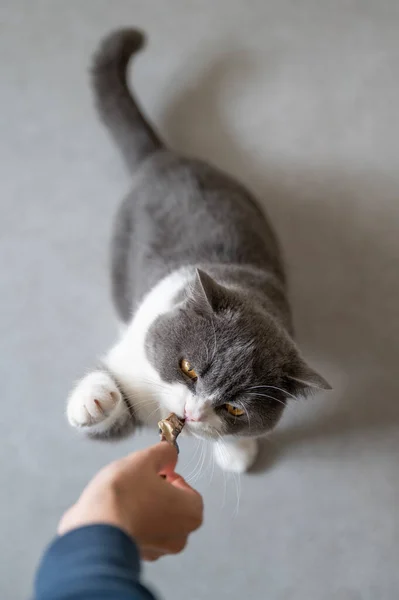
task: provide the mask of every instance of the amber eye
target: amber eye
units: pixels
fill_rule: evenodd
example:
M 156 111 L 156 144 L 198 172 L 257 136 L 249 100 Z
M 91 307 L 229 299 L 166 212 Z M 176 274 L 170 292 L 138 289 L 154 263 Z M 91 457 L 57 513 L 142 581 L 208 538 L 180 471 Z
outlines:
M 227 403 L 225 403 L 224 406 L 225 408 L 229 413 L 230 414 L 237 417 L 243 415 L 245 411 L 242 409 L 236 407 L 231 404 Z
M 190 363 L 187 359 L 183 359 L 180 364 L 181 371 L 194 382 L 198 379 L 197 373 L 196 372 L 193 368 Z

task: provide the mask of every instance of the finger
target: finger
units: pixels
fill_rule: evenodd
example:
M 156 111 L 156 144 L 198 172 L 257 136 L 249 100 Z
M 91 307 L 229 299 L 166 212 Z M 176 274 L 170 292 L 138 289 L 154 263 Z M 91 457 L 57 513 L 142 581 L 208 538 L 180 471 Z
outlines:
M 193 488 L 187 483 L 183 477 L 174 471 L 167 474 L 166 479 L 167 482 L 172 485 L 173 488 L 177 491 L 192 495 L 196 497 L 200 500 L 202 506 L 202 498 L 198 491 Z
M 164 553 L 157 551 L 149 549 L 144 549 L 141 551 L 141 555 L 142 559 L 148 562 L 153 562 L 157 560 L 161 557 L 164 556 Z
M 187 483 L 183 477 L 178 474 L 174 472 L 167 476 L 167 481 L 173 485 L 174 487 L 179 488 L 186 491 L 191 493 L 198 494 L 198 492 Z
M 168 481 L 179 495 L 186 498 L 187 503 L 190 503 L 194 506 L 200 506 L 203 511 L 203 500 L 201 494 L 187 483 L 184 478 L 176 473 L 173 473 L 168 476 Z
M 177 554 L 183 551 L 187 545 L 188 535 L 181 535 L 175 536 L 169 535 L 164 538 L 159 538 L 155 540 L 149 545 L 142 548 L 141 551 L 142 556 L 147 555 L 152 555 L 156 556 Z
M 176 554 L 180 553 L 186 548 L 187 544 L 188 537 L 186 536 L 180 536 L 180 537 L 172 539 L 169 542 L 166 549 L 167 554 Z
M 146 469 L 152 469 L 157 473 L 172 473 L 177 463 L 177 451 L 172 445 L 166 442 L 161 442 L 140 452 L 135 452 L 113 464 L 120 470 L 123 464 L 123 471 L 129 470 L 133 467 L 137 467 L 138 464 L 145 465 Z
M 144 453 L 148 459 L 150 459 L 157 473 L 165 473 L 163 474 L 173 473 L 177 463 L 178 455 L 176 448 L 171 444 L 167 442 L 161 442 L 145 450 Z
M 178 478 L 171 486 L 171 491 L 174 493 L 170 496 L 174 506 L 178 507 L 180 515 L 180 524 L 184 531 L 189 532 L 195 531 L 197 529 L 202 525 L 204 508 L 202 496 L 188 485 L 182 478 Z
M 67 531 L 70 524 L 72 513 L 73 515 L 73 510 L 76 506 L 74 505 L 68 509 L 64 514 L 61 519 L 58 525 L 57 532 L 57 534 L 61 536 L 62 535 Z

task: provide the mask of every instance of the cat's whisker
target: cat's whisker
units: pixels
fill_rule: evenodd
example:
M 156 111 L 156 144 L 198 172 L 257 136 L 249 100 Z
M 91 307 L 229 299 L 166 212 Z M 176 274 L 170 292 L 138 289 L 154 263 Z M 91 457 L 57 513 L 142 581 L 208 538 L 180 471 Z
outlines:
M 210 444 L 206 444 L 206 458 L 204 462 L 204 466 L 203 475 L 204 476 L 207 474 L 211 467 L 211 461 L 209 456 L 209 452 Z
M 188 467 L 192 464 L 196 457 L 198 453 L 200 447 L 201 441 L 201 439 L 197 439 L 197 444 L 194 452 L 189 462 L 184 466 L 183 473 L 184 475 L 184 471 L 187 471 Z
M 166 392 L 170 392 L 168 385 L 163 383 L 162 381 L 158 381 L 154 379 L 149 378 L 140 376 L 140 377 L 137 383 L 137 384 L 139 388 L 140 383 L 145 384 L 147 384 L 152 387 L 156 387 Z M 146 388 L 146 392 L 149 393 L 155 393 L 150 389 Z M 128 392 L 124 390 L 125 396 L 129 397 L 129 392 Z M 134 392 L 130 394 L 130 395 L 134 394 Z
M 188 481 L 192 486 L 198 478 L 198 476 L 201 471 L 201 467 L 203 463 L 203 459 L 205 450 L 205 445 L 204 441 L 203 441 L 200 447 L 200 453 L 199 458 L 197 462 L 196 467 L 194 471 Z
M 299 408 L 297 404 L 298 400 L 296 403 L 291 403 L 287 404 L 287 403 L 279 399 L 269 395 L 265 394 L 257 393 L 253 392 L 248 394 L 249 395 L 254 395 L 257 397 L 263 397 L 271 399 L 278 403 L 282 404 L 282 405 L 288 409 L 288 410 L 298 412 Z
M 210 446 L 207 442 L 205 445 L 204 461 L 202 465 L 201 466 L 201 474 L 207 473 L 206 472 L 209 467 L 210 462 L 208 452 Z M 207 467 L 204 471 L 205 464 L 207 464 Z
M 251 429 L 251 425 L 250 416 L 247 409 L 242 401 L 237 402 L 241 405 L 246 414 L 248 421 L 249 426 L 248 430 L 250 431 Z
M 201 461 L 202 457 L 203 451 L 204 440 L 200 439 L 201 443 L 200 449 L 201 449 L 200 455 L 198 460 L 194 468 L 191 472 L 187 477 L 186 479 L 187 483 L 188 483 L 194 479 L 192 478 L 194 478 Z
M 197 482 L 200 478 L 202 474 L 204 464 L 207 457 L 207 454 L 208 444 L 204 443 L 203 444 L 202 446 L 203 450 L 201 457 L 202 459 L 200 465 L 196 474 L 192 477 L 191 482 L 193 484 Z
M 212 361 L 214 358 L 217 354 L 217 338 L 215 325 L 213 319 L 211 319 L 212 329 L 213 327 L 214 339 L 214 347 L 212 357 Z
M 141 383 L 141 387 L 145 388 L 145 393 L 149 393 L 153 395 L 156 395 L 158 390 L 162 390 L 160 391 L 165 394 L 170 396 L 171 394 L 170 388 L 168 386 L 161 383 L 141 378 L 139 382 L 138 383 L 138 387 Z M 158 388 L 156 389 L 151 389 L 153 388 Z
M 235 510 L 233 514 L 233 518 L 235 518 L 238 516 L 240 504 L 241 492 L 241 481 L 240 474 L 236 473 L 233 473 L 234 479 L 236 485 L 236 489 L 237 499 Z
M 159 403 L 159 398 L 156 390 L 152 390 L 147 388 L 144 393 L 146 394 L 150 394 L 152 398 L 145 398 L 144 400 L 140 400 L 140 391 L 129 393 L 123 392 L 129 402 L 133 408 L 136 407 L 143 406 L 146 404 L 150 405 L 155 403 Z M 175 397 L 171 390 L 170 390 L 165 387 L 162 391 L 164 396 L 168 398 L 174 399 Z
M 142 398 L 140 393 L 138 392 L 140 391 L 131 392 L 127 392 L 123 389 L 123 394 L 132 405 L 137 405 L 138 403 L 145 402 L 152 402 L 153 400 L 149 398 Z
M 215 466 L 215 458 L 214 453 L 212 448 L 211 455 L 212 461 L 211 459 L 212 465 L 211 470 L 211 474 L 208 485 L 210 486 L 212 482 L 214 474 Z
M 223 492 L 222 509 L 224 509 L 226 505 L 227 493 L 227 489 L 228 473 L 224 468 L 223 471 Z M 223 455 L 226 463 L 228 462 L 228 455 L 226 449 L 222 445 L 221 450 Z
M 261 393 L 253 392 L 254 393 L 249 393 L 249 395 L 254 395 L 257 397 L 263 397 L 271 399 L 285 406 L 286 406 L 286 403 L 283 401 L 270 395 Z
M 209 353 L 207 345 L 205 341 L 204 340 L 203 345 L 205 349 L 206 355 L 206 364 L 209 365 Z
M 218 445 L 220 451 L 226 462 L 228 461 L 228 457 L 227 452 L 225 447 L 225 443 L 222 436 L 219 432 L 220 431 L 215 430 L 215 431 L 219 438 Z M 224 508 L 226 503 L 227 485 L 227 475 L 225 469 L 222 470 L 223 474 L 223 496 L 221 508 L 223 509 Z
M 132 406 L 132 410 L 137 413 L 141 411 L 143 411 L 143 409 L 153 410 L 152 415 L 154 411 L 160 408 L 159 404 L 151 401 L 147 402 L 138 403 L 133 405 Z
M 164 390 L 169 390 L 168 386 L 165 384 L 161 382 L 146 378 L 142 377 L 140 377 L 140 381 L 144 383 L 146 383 L 152 386 L 158 387 Z
M 204 450 L 203 457 L 198 473 L 198 477 L 196 478 L 196 482 L 198 478 L 199 479 L 202 474 L 205 462 L 206 462 L 207 457 L 207 453 L 209 445 L 206 443 L 203 444 Z
M 281 392 L 286 395 L 290 397 L 297 402 L 298 398 L 288 391 L 276 386 L 264 385 L 260 385 L 262 386 L 254 386 L 248 389 L 251 389 L 249 390 L 258 389 L 273 389 Z
M 131 400 L 134 406 L 139 406 L 152 405 L 157 402 L 156 401 L 156 400 L 151 398 L 141 399 L 135 399 L 132 397 L 126 397 L 130 400 Z
M 250 390 L 263 389 L 268 387 L 265 385 L 258 385 L 256 386 L 252 386 L 246 389 Z
M 232 472 L 227 475 L 232 475 L 236 490 L 237 501 L 235 510 L 232 516 L 233 518 L 237 516 L 239 510 L 241 491 L 241 483 L 240 474 Z M 230 457 L 230 453 L 225 442 L 224 442 L 223 438 L 219 432 L 217 432 L 220 439 L 221 449 L 224 456 L 227 463 Z M 227 482 L 227 478 L 225 475 L 224 486 L 224 493 L 223 508 L 226 500 Z
M 160 407 L 158 406 L 145 418 L 149 420 L 159 409 L 160 411 Z
M 123 409 L 120 414 L 121 414 L 121 416 L 126 414 L 127 413 L 131 415 L 134 413 L 134 407 L 130 405 L 129 406 L 125 403 L 123 403 L 122 409 Z M 108 417 L 108 414 L 107 415 Z

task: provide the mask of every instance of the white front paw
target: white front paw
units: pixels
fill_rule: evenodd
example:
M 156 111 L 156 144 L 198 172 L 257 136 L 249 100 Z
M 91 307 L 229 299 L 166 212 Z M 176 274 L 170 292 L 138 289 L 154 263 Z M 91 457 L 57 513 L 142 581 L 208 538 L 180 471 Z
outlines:
M 243 438 L 233 441 L 221 440 L 214 445 L 214 452 L 215 458 L 220 467 L 227 471 L 238 473 L 243 473 L 249 470 L 254 463 L 256 459 L 258 451 L 258 443 L 256 439 L 250 438 Z
M 83 378 L 77 385 L 71 394 L 68 401 L 67 408 L 67 417 L 69 422 L 73 427 L 80 428 L 86 428 L 92 431 L 104 431 L 114 423 L 120 411 L 126 409 L 122 397 L 118 388 L 111 376 L 107 373 L 103 371 L 95 371 Z

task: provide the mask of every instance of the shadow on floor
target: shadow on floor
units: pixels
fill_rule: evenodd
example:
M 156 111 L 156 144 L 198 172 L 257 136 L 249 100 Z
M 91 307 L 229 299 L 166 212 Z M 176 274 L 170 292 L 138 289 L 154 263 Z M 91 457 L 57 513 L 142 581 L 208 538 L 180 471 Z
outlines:
M 331 401 L 326 400 L 326 410 L 313 416 L 304 411 L 304 417 L 293 424 L 277 429 L 273 436 L 273 445 L 264 443 L 257 468 L 266 468 L 273 460 L 309 442 L 325 444 L 332 438 L 395 427 L 399 425 L 399 381 L 396 375 L 399 358 L 399 253 L 397 238 L 399 226 L 399 185 L 392 177 L 354 168 L 344 162 L 328 169 L 317 166 L 304 170 L 282 166 L 277 172 L 261 162 L 255 152 L 243 150 L 224 118 L 222 98 L 246 88 L 250 73 L 252 83 L 256 78 L 257 68 L 243 52 L 226 53 L 198 74 L 195 82 L 172 102 L 164 116 L 162 128 L 169 143 L 179 151 L 206 159 L 245 182 L 260 198 L 280 236 L 287 263 L 298 340 L 306 356 L 327 368 L 326 377 L 339 386 Z

